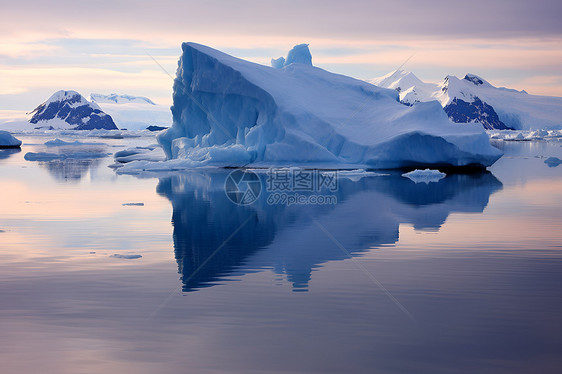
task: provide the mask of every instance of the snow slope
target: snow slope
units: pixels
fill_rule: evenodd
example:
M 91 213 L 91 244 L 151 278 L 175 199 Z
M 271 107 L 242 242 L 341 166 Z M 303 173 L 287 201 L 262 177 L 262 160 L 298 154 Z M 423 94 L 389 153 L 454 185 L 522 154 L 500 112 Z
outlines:
M 172 122 L 172 115 L 169 107 L 164 105 L 158 105 L 148 98 L 136 96 L 114 94 L 106 95 L 91 93 L 90 100 L 100 106 L 106 113 L 110 114 L 113 119 L 119 128 L 131 130 L 142 130 L 146 129 L 150 126 L 170 127 Z
M 83 130 L 104 129 L 111 130 L 117 128 L 111 117 L 102 111 L 98 105 L 90 102 L 77 92 L 70 90 L 68 91 L 62 90 L 55 93 L 46 101 L 38 106 L 30 113 L 31 117 L 28 122 L 35 125 L 35 128 Z
M 501 130 L 510 129 L 526 130 L 533 129 L 556 129 L 562 128 L 562 98 L 544 96 L 530 95 L 523 91 L 495 87 L 482 78 L 473 74 L 466 74 L 464 78 L 460 79 L 454 76 L 447 76 L 440 84 L 426 83 L 422 81 L 410 72 L 399 70 L 385 76 L 371 80 L 370 82 L 381 87 L 394 89 L 399 92 L 401 102 L 408 105 L 435 100 L 439 101 L 451 120 L 458 123 L 469 122 L 479 122 L 487 129 L 497 129 Z
M 396 91 L 379 88 L 369 83 L 300 63 L 294 63 L 278 69 L 247 62 L 202 45 L 184 42 L 174 85 L 172 113 L 174 126 L 159 135 L 159 140 L 168 158 L 180 159 L 190 166 L 216 165 L 223 166 L 319 165 L 327 167 L 394 168 L 437 165 L 458 166 L 489 166 L 501 156 L 501 152 L 490 145 L 488 137 L 480 125 L 472 124 L 457 125 L 449 121 L 439 104 L 435 102 L 424 103 L 410 107 L 400 104 Z

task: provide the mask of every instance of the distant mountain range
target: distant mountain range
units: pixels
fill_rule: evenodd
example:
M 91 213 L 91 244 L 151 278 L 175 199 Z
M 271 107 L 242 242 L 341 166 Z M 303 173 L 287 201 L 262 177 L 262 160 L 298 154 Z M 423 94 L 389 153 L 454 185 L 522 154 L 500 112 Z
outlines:
M 118 94 L 113 93 L 108 95 L 93 93 L 90 96 L 90 100 L 100 106 L 102 110 L 110 115 L 121 129 L 136 130 L 163 128 L 171 127 L 172 121 L 172 114 L 169 106 L 157 104 L 147 97 Z
M 114 93 L 107 95 L 96 93 L 90 93 L 90 101 L 96 103 L 100 104 L 105 103 L 122 104 L 131 103 L 139 103 L 144 104 L 157 105 L 153 101 L 148 98 L 140 96 L 122 95 L 116 94 Z
M 531 95 L 523 91 L 494 86 L 479 76 L 472 74 L 466 74 L 464 78 L 460 79 L 454 76 L 448 76 L 439 84 L 424 82 L 410 72 L 398 70 L 384 76 L 370 80 L 369 82 L 381 87 L 395 89 L 399 94 L 399 98 L 402 103 L 408 105 L 413 105 L 418 102 L 437 100 L 452 121 L 457 123 L 476 122 L 480 123 L 487 129 L 517 129 L 517 130 L 562 128 L 562 98 L 545 96 Z
M 62 90 L 55 93 L 46 101 L 38 106 L 30 113 L 31 117 L 29 122 L 38 126 L 35 128 L 56 129 L 65 129 L 82 130 L 105 129 L 111 130 L 117 128 L 111 116 L 102 111 L 98 105 L 90 102 L 77 92 L 70 90 Z
M 115 129 L 144 130 L 150 127 L 151 130 L 165 128 L 171 125 L 172 119 L 170 108 L 164 105 L 159 105 L 146 97 L 111 93 L 107 95 L 96 93 L 91 93 L 89 101 L 78 92 L 71 90 L 62 90 L 55 93 L 47 100 L 35 108 L 32 112 L 28 114 L 29 122 L 34 125 L 36 129 L 62 129 L 83 130 L 104 129 L 111 130 Z

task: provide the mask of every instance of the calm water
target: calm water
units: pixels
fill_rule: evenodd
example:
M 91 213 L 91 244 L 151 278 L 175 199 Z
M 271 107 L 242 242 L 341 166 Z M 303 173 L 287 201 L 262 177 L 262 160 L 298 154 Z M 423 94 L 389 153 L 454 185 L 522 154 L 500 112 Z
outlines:
M 25 137 L 22 152 L 0 152 L 0 373 L 372 373 L 559 373 L 562 369 L 562 166 L 548 167 L 541 157 L 562 156 L 560 142 L 497 143 L 506 153 L 488 172 L 472 175 L 451 175 L 437 183 L 417 184 L 397 174 L 355 179 L 339 177 L 335 204 L 294 205 L 268 204 L 269 193 L 264 189 L 255 203 L 245 206 L 233 204 L 223 190 L 229 171 L 205 171 L 138 177 L 115 174 L 108 166 L 113 158 L 25 162 L 25 153 L 48 150 L 42 144 L 53 137 Z M 85 147 L 87 151 L 112 153 L 127 146 L 153 144 L 153 138 L 87 140 L 102 143 Z M 262 185 L 267 186 L 267 175 L 259 174 Z

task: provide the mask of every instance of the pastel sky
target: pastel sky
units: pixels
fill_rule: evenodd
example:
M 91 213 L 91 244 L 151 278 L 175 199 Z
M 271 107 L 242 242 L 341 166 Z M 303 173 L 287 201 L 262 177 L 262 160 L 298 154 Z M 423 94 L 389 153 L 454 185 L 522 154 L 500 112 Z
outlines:
M 315 66 L 362 79 L 374 78 L 392 71 L 413 55 L 404 67 L 427 81 L 441 81 L 445 75 L 463 76 L 468 72 L 482 76 L 493 84 L 527 91 L 534 94 L 562 96 L 562 2 L 558 0 L 482 0 L 462 1 L 446 0 L 356 1 L 310 0 L 306 1 L 222 0 L 179 1 L 113 0 L 81 1 L 73 0 L 0 0 L 0 110 L 31 110 L 58 89 L 75 89 L 87 97 L 91 92 L 108 93 L 123 93 L 146 96 L 162 104 L 171 104 L 171 79 L 150 56 L 159 62 L 165 70 L 174 75 L 182 41 L 193 41 L 215 47 L 233 55 L 268 65 L 271 58 L 283 55 L 295 44 L 309 43 Z

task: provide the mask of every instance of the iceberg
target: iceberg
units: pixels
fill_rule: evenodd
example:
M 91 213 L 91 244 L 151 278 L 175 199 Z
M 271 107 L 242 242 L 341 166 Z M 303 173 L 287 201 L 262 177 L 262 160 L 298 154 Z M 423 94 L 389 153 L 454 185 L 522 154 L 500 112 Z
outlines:
M 300 58 L 291 57 L 294 62 L 277 69 L 242 60 L 205 46 L 193 43 L 183 43 L 173 90 L 172 127 L 158 135 L 158 140 L 169 160 L 174 159 L 174 169 L 183 162 L 190 167 L 205 166 L 233 167 L 304 166 L 331 168 L 386 169 L 425 166 L 484 168 L 494 163 L 503 154 L 491 145 L 488 137 L 480 124 L 455 124 L 450 121 L 438 102 L 420 103 L 412 107 L 400 104 L 397 92 L 346 76 L 335 74 L 302 62 Z M 164 164 L 152 169 L 165 169 Z
M 0 131 L 0 149 L 3 148 L 18 148 L 21 146 L 22 142 L 6 131 Z

